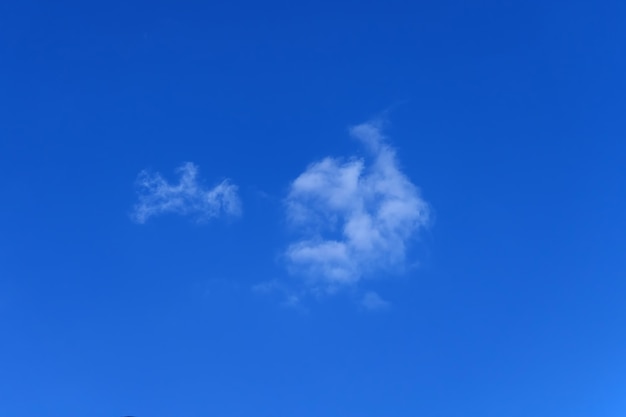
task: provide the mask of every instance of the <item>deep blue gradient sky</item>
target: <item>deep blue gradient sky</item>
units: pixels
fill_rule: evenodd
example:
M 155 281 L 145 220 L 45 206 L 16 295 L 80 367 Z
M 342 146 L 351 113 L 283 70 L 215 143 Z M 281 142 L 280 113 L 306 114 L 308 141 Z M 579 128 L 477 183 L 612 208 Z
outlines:
M 617 1 L 337 2 L 188 2 L 128 1 L 87 2 L 1 1 L 0 7 L 0 416 L 94 416 L 441 417 L 623 417 L 626 410 L 626 3 Z M 359 282 L 357 291 L 376 291 L 389 305 L 373 312 L 362 307 L 351 291 L 307 299 L 297 306 L 287 306 L 280 291 L 255 291 L 260 283 L 293 281 L 282 255 L 292 238 L 284 205 L 291 181 L 319 159 L 364 154 L 347 128 L 385 114 L 385 130 L 403 171 L 430 205 L 433 222 L 412 241 L 403 273 L 382 273 Z M 175 183 L 177 167 L 188 160 L 196 164 L 203 182 L 210 187 L 229 177 L 238 187 L 243 209 L 239 217 L 219 217 L 200 224 L 187 216 L 162 214 L 140 225 L 132 219 L 137 174 L 146 168 Z

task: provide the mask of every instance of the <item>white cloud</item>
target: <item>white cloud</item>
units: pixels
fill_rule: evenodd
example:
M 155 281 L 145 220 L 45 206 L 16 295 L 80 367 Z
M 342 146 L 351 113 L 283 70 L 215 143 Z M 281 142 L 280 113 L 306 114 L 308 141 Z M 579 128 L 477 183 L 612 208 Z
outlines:
M 198 180 L 198 167 L 189 161 L 177 169 L 181 180 L 176 184 L 171 184 L 158 173 L 151 173 L 145 170 L 140 173 L 136 182 L 138 197 L 138 203 L 134 206 L 132 217 L 137 223 L 144 223 L 151 217 L 167 213 L 193 216 L 199 221 L 203 221 L 223 215 L 240 215 L 241 207 L 236 186 L 226 179 L 211 189 L 205 188 Z
M 376 292 L 369 291 L 362 297 L 361 303 L 363 307 L 369 310 L 380 310 L 389 307 L 389 303 L 381 298 Z
M 408 243 L 429 221 L 429 205 L 421 198 L 419 190 L 406 176 L 399 167 L 394 149 L 390 146 L 377 123 L 369 122 L 351 128 L 349 134 L 365 145 L 368 157 L 341 159 L 328 157 L 311 165 L 292 182 L 286 201 L 286 209 L 288 220 L 293 227 L 300 232 L 300 238 L 289 245 L 285 253 L 289 270 L 295 275 L 304 276 L 309 287 L 316 291 L 333 292 L 343 287 L 354 284 L 375 272 L 396 269 L 404 266 Z M 369 303 L 376 301 L 370 294 Z

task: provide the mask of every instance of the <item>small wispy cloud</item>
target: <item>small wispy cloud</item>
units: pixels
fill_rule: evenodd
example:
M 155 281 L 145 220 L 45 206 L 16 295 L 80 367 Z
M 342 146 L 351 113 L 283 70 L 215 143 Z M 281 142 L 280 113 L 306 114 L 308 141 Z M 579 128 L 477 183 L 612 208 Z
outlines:
M 262 295 L 277 295 L 281 301 L 281 306 L 299 309 L 303 311 L 306 310 L 301 303 L 301 294 L 289 288 L 276 280 L 270 280 L 255 284 L 251 288 L 254 293 Z
M 372 310 L 380 310 L 385 309 L 389 307 L 389 303 L 383 299 L 375 292 L 370 291 L 365 294 L 361 300 L 361 304 L 365 309 Z
M 364 278 L 376 272 L 401 268 L 405 262 L 408 244 L 417 233 L 429 223 L 429 206 L 422 198 L 419 190 L 400 169 L 396 156 L 396 151 L 389 145 L 378 122 L 368 122 L 350 128 L 350 135 L 365 146 L 367 158 L 354 157 L 343 159 L 328 157 L 312 164 L 292 182 L 286 200 L 286 212 L 289 223 L 300 233 L 300 237 L 289 245 L 284 253 L 290 273 L 303 277 L 310 290 L 325 293 L 331 293 L 344 287 L 354 285 Z M 364 305 L 379 306 L 384 302 L 371 293 L 364 301 Z
M 171 184 L 158 173 L 152 173 L 145 170 L 139 174 L 136 182 L 138 201 L 135 205 L 131 216 L 133 220 L 141 224 L 145 223 L 149 218 L 159 215 L 169 213 L 192 216 L 198 221 L 204 221 L 224 215 L 235 216 L 241 214 L 241 206 L 237 186 L 226 179 L 212 188 L 205 188 L 198 179 L 198 168 L 194 163 L 187 162 L 177 169 L 180 179 L 177 184 Z

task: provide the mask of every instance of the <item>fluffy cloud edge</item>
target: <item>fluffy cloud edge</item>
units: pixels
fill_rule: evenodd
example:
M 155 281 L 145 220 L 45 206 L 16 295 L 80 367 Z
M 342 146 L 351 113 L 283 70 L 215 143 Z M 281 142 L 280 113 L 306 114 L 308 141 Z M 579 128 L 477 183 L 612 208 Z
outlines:
M 284 254 L 289 274 L 303 277 L 310 290 L 332 293 L 344 288 L 356 285 L 365 278 L 381 272 L 400 268 L 405 264 L 409 244 L 418 236 L 419 232 L 430 225 L 430 205 L 422 198 L 420 189 L 404 174 L 399 165 L 395 149 L 391 147 L 382 130 L 381 123 L 375 121 L 352 126 L 348 133 L 363 145 L 368 152 L 365 158 L 354 157 L 342 158 L 327 157 L 311 164 L 291 183 L 285 203 L 287 220 L 291 227 L 299 233 L 298 237 L 287 246 Z

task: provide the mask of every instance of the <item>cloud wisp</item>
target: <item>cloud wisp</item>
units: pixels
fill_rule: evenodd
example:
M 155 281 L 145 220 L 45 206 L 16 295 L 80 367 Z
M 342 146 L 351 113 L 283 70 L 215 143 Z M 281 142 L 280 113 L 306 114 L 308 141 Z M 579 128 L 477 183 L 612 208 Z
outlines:
M 201 222 L 224 215 L 231 216 L 238 216 L 241 212 L 241 205 L 238 193 L 238 187 L 228 180 L 224 180 L 213 188 L 206 188 L 198 181 L 198 169 L 195 164 L 188 162 L 176 169 L 181 178 L 177 184 L 171 184 L 158 173 L 152 173 L 145 170 L 139 174 L 136 182 L 138 201 L 135 205 L 131 216 L 134 221 L 141 224 L 145 223 L 149 218 L 163 214 L 171 213 L 191 216 Z
M 388 143 L 378 123 L 369 122 L 352 127 L 349 134 L 365 146 L 366 158 L 353 157 L 345 159 L 328 157 L 312 164 L 291 183 L 286 202 L 286 212 L 289 224 L 299 232 L 299 238 L 290 244 L 284 253 L 289 271 L 294 275 L 304 277 L 308 288 L 316 292 L 330 293 L 355 284 L 376 272 L 402 269 L 405 262 L 408 244 L 429 222 L 429 206 L 422 198 L 419 190 L 400 169 L 395 150 Z M 368 304 L 381 304 L 370 297 Z
M 389 303 L 380 297 L 377 293 L 372 291 L 367 291 L 369 292 L 365 293 L 361 300 L 361 304 L 365 309 L 370 310 L 380 310 L 385 309 L 389 307 Z

